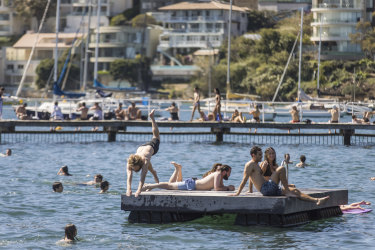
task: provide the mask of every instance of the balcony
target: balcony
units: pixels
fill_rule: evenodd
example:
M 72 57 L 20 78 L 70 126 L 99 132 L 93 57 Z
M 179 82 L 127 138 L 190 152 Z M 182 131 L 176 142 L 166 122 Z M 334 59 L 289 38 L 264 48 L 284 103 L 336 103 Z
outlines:
M 166 22 L 168 23 L 179 22 L 216 22 L 220 22 L 220 21 L 224 22 L 224 17 L 222 16 L 181 16 L 177 17 L 177 16 L 172 17 L 174 16 L 167 18 Z
M 321 41 L 350 41 L 349 33 L 342 34 L 340 33 L 331 33 L 327 34 L 322 34 L 321 39 Z M 311 36 L 311 41 L 320 41 L 320 37 L 319 34 L 313 34 L 312 38 Z
M 172 40 L 174 39 L 167 41 L 160 41 L 158 48 L 162 49 L 175 48 L 207 48 L 207 41 L 193 40 L 194 41 L 178 40 Z M 212 47 L 220 47 L 222 43 L 221 39 L 220 41 L 210 41 L 210 42 L 212 45 Z
M 356 19 L 356 18 L 353 18 L 344 20 L 340 19 L 324 19 L 326 20 L 313 19 L 311 26 L 318 26 L 323 25 L 321 26 L 336 25 L 353 25 L 355 26 L 359 20 Z

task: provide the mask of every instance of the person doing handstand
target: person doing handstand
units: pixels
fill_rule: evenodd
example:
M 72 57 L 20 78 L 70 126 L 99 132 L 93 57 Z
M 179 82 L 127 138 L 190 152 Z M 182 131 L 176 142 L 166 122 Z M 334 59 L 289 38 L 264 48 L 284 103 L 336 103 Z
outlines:
M 250 154 L 252 158 L 251 161 L 247 162 L 244 169 L 244 174 L 243 179 L 236 193 L 231 196 L 238 196 L 246 184 L 246 183 L 250 176 L 253 183 L 257 190 L 261 192 L 263 196 L 279 196 L 283 195 L 289 197 L 296 197 L 301 200 L 313 202 L 317 205 L 321 205 L 329 199 L 329 195 L 321 198 L 315 198 L 301 192 L 297 189 L 288 184 L 286 177 L 286 171 L 285 167 L 281 166 L 276 169 L 272 174 L 269 181 L 265 180 L 262 174 L 262 171 L 258 163 L 262 160 L 262 151 L 259 147 L 255 146 L 251 149 Z M 282 182 L 283 188 L 281 189 L 277 183 Z
M 149 116 L 151 120 L 152 124 L 152 129 L 153 137 L 151 141 L 147 143 L 140 146 L 137 150 L 135 154 L 130 155 L 127 161 L 127 189 L 126 196 L 132 196 L 132 191 L 131 187 L 133 172 L 137 172 L 141 171 L 140 181 L 135 196 L 136 198 L 140 194 L 145 181 L 146 175 L 149 170 L 152 174 L 156 183 L 160 183 L 156 172 L 153 168 L 151 162 L 151 157 L 157 153 L 159 149 L 160 141 L 160 137 L 158 127 L 156 123 L 154 118 L 154 114 L 155 110 L 154 109 L 150 112 Z
M 227 165 L 220 165 L 215 172 L 212 172 L 202 179 L 197 180 L 193 178 L 189 178 L 183 181 L 182 174 L 182 166 L 174 161 L 170 163 L 174 165 L 175 169 L 168 182 L 162 182 L 158 184 L 150 184 L 144 185 L 142 191 L 148 191 L 156 188 L 172 190 L 209 190 L 213 189 L 216 191 L 234 191 L 234 185 L 225 186 L 223 183 L 223 179 L 226 180 L 229 178 L 231 171 L 231 167 Z

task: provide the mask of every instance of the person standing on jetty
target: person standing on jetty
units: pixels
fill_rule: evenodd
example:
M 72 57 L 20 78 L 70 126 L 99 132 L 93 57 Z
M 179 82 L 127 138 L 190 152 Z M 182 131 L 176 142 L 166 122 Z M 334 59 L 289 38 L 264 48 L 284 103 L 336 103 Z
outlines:
M 142 169 L 141 173 L 139 185 L 134 197 L 138 197 L 141 192 L 142 188 L 144 184 L 148 169 L 153 175 L 156 183 L 160 183 L 156 172 L 153 168 L 151 162 L 151 157 L 157 153 L 159 149 L 160 141 L 160 137 L 158 127 L 155 121 L 154 116 L 155 108 L 150 112 L 149 116 L 151 120 L 152 124 L 152 129 L 153 137 L 151 141 L 147 143 L 142 145 L 138 148 L 136 153 L 130 155 L 127 161 L 127 189 L 126 196 L 132 196 L 132 191 L 131 187 L 133 172 L 138 172 Z
M 2 97 L 4 93 L 5 89 L 4 87 L 0 87 L 0 120 L 2 120 L 2 116 L 3 104 L 3 97 Z
M 213 112 L 215 116 L 215 119 L 218 121 L 222 121 L 221 108 L 221 99 L 220 90 L 217 88 L 214 89 L 215 97 L 215 103 L 216 101 L 215 107 Z
M 269 181 L 266 181 L 263 176 L 262 171 L 258 163 L 262 160 L 262 152 L 261 148 L 255 146 L 251 148 L 250 154 L 252 158 L 251 161 L 247 162 L 244 169 L 244 174 L 243 179 L 236 193 L 230 196 L 238 196 L 246 184 L 247 181 L 250 177 L 252 181 L 257 190 L 261 192 L 263 196 L 279 196 L 296 197 L 301 200 L 312 202 L 319 206 L 326 202 L 329 198 L 329 196 L 324 197 L 320 198 L 315 198 L 301 192 L 297 189 L 288 184 L 286 176 L 286 171 L 285 167 L 281 166 L 276 169 L 272 174 Z M 282 182 L 283 188 L 281 189 L 277 183 Z
M 223 179 L 226 180 L 230 177 L 231 167 L 227 165 L 215 164 L 217 170 L 211 172 L 202 179 L 197 180 L 193 178 L 189 178 L 184 181 L 182 179 L 182 166 L 174 161 L 170 163 L 174 165 L 175 169 L 168 182 L 163 182 L 156 184 L 145 184 L 141 191 L 149 191 L 156 188 L 171 190 L 209 190 L 213 189 L 216 191 L 234 191 L 234 185 L 225 186 L 223 183 Z
M 194 97 L 193 108 L 191 117 L 190 121 L 192 121 L 194 117 L 195 110 L 197 109 L 199 114 L 201 112 L 200 107 L 200 100 L 199 89 L 200 88 L 196 87 L 194 89 Z
M 292 110 L 288 113 L 290 113 L 292 117 L 292 120 L 289 122 L 294 123 L 298 123 L 300 122 L 299 113 L 299 112 L 296 105 L 292 106 Z M 289 128 L 288 133 L 290 133 L 290 129 Z M 300 129 L 298 129 L 299 134 L 300 133 Z

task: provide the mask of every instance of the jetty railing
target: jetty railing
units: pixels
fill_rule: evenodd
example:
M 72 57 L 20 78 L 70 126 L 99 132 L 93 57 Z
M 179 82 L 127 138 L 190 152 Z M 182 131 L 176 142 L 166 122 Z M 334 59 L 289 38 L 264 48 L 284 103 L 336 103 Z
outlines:
M 217 142 L 229 141 L 242 142 L 285 144 L 342 144 L 346 145 L 359 144 L 372 144 L 375 140 L 375 125 L 366 124 L 330 123 L 315 123 L 311 124 L 301 123 L 285 123 L 275 122 L 253 123 L 213 122 L 203 122 L 161 121 L 157 123 L 160 128 L 174 128 L 173 130 L 161 129 L 161 135 L 164 141 L 191 141 L 188 139 L 198 135 L 198 141 L 213 140 Z M 130 137 L 140 136 L 139 140 L 148 140 L 152 132 L 144 127 L 151 127 L 151 122 L 147 121 L 120 121 L 116 120 L 90 121 L 54 121 L 32 120 L 23 121 L 15 120 L 7 120 L 5 121 L 0 121 L 0 143 L 8 143 L 14 141 L 11 137 L 17 137 L 18 142 L 34 136 L 36 138 L 42 135 L 47 135 L 53 138 L 64 136 L 61 141 L 86 141 L 88 136 L 97 137 L 100 141 L 104 140 L 109 142 L 129 140 Z M 263 130 L 259 133 L 249 132 L 249 129 L 254 129 Z M 99 131 L 91 131 L 91 127 L 100 127 Z M 50 128 L 56 128 L 57 126 L 64 129 L 50 131 Z M 329 133 L 328 130 L 337 130 L 337 133 Z M 75 131 L 78 127 L 86 128 L 81 130 Z M 291 134 L 286 130 L 292 130 Z M 128 131 L 130 127 L 132 131 Z

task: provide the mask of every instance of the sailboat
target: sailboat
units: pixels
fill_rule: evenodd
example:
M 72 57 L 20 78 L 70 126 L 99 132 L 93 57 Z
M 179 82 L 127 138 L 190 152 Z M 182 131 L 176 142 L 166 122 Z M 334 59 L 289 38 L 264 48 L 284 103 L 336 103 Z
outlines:
M 314 118 L 319 117 L 325 117 L 329 118 L 332 115 L 327 111 L 333 108 L 334 105 L 339 107 L 340 112 L 340 116 L 344 116 L 346 109 L 345 105 L 340 104 L 333 100 L 320 98 L 314 98 L 309 96 L 302 90 L 301 85 L 302 51 L 303 25 L 303 7 L 301 10 L 301 16 L 300 31 L 297 37 L 283 73 L 272 102 L 274 102 L 278 91 L 282 82 L 283 78 L 289 63 L 297 41 L 299 35 L 300 44 L 299 47 L 299 68 L 298 81 L 297 102 L 283 107 L 276 108 L 277 116 L 290 116 L 289 112 L 292 108 L 292 106 L 297 106 L 300 111 L 300 121 L 304 117 Z M 319 76 L 317 79 L 317 88 L 319 94 Z M 318 73 L 319 71 L 319 63 L 318 64 Z M 319 51 L 320 54 L 320 48 Z M 319 58 L 320 61 L 320 55 Z

